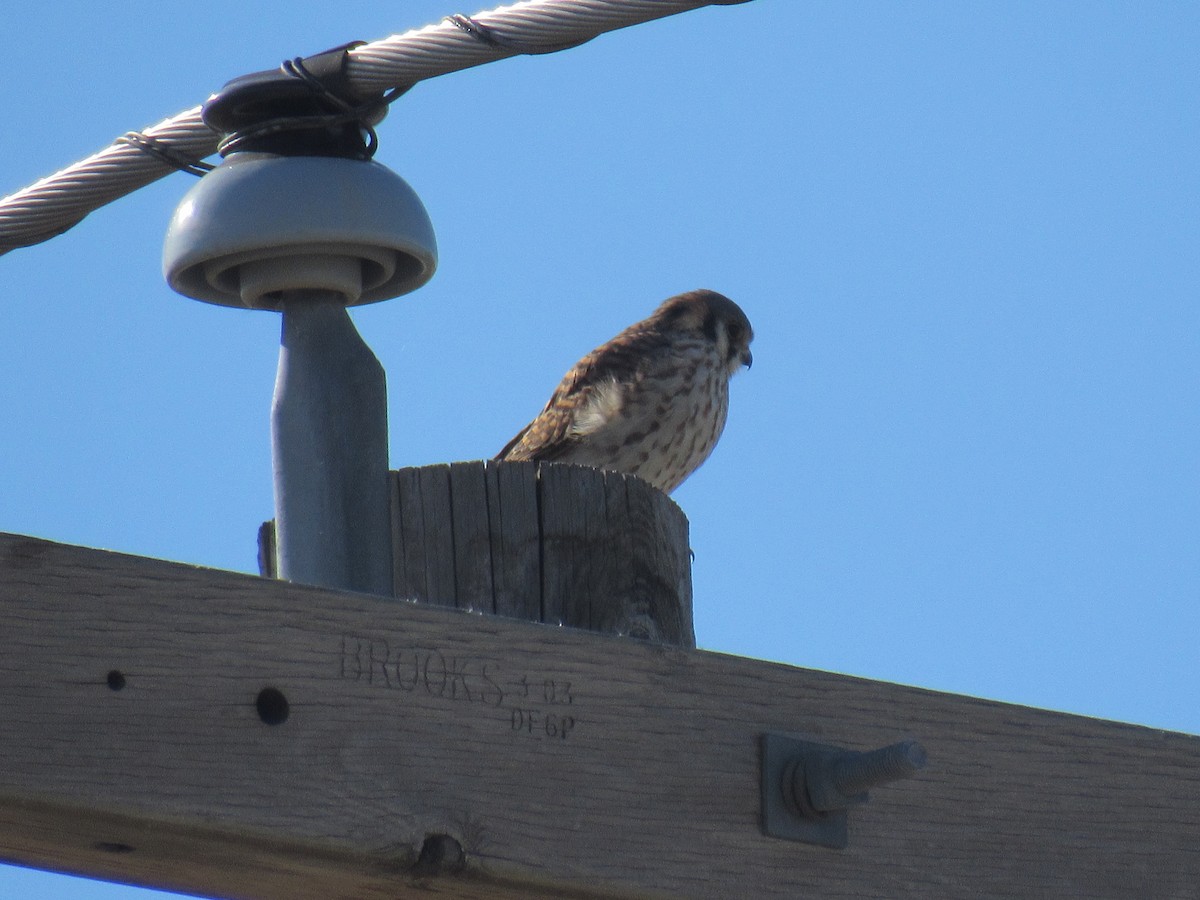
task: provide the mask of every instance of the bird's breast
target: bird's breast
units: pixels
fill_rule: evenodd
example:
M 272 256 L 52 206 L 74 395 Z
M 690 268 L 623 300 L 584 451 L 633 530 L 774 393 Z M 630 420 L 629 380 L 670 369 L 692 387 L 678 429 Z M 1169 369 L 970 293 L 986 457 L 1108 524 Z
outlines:
M 673 354 L 645 370 L 637 380 L 623 384 L 619 405 L 608 398 L 590 410 L 587 421 L 588 430 L 565 461 L 636 474 L 665 492 L 673 490 L 709 456 L 725 425 L 728 402 L 728 380 L 718 353 L 698 347 L 689 352 Z M 603 417 L 596 412 L 605 407 L 613 413 Z

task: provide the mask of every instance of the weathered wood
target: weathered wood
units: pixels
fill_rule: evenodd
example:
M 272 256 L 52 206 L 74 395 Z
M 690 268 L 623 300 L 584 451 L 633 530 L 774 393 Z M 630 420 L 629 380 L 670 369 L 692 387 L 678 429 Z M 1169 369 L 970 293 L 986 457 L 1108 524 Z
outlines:
M 257 544 L 258 548 L 257 559 L 260 575 L 270 578 L 278 577 L 277 551 L 276 544 L 275 523 L 273 519 L 264 522 L 259 528 Z
M 301 900 L 611 896 L 719 898 L 1189 897 L 1200 880 L 1200 738 L 665 646 L 59 545 L 0 535 L 0 722 L 0 856 L 8 861 L 229 897 Z M 870 804 L 851 810 L 849 849 L 838 851 L 766 837 L 760 827 L 758 740 L 769 730 L 861 750 L 915 736 L 929 749 L 930 765 L 915 778 L 873 791 Z M 465 851 L 462 872 L 443 872 L 421 848 L 437 834 L 453 838 Z M 268 686 L 286 697 L 290 714 L 278 725 L 279 703 L 256 703 Z
M 454 590 L 456 605 L 461 608 L 492 612 L 494 608 L 494 592 L 485 467 L 474 463 L 454 463 L 449 466 L 450 521 L 454 524 L 452 537 L 455 580 Z
M 420 480 L 416 469 L 408 468 L 392 473 L 389 477 L 394 483 L 391 498 L 394 576 L 393 589 L 398 597 L 430 597 L 426 582 L 425 535 L 421 503 Z
M 528 465 L 490 465 L 485 468 L 489 518 L 496 526 L 490 529 L 494 598 L 494 612 L 499 615 L 534 621 L 542 621 L 541 596 L 541 534 L 538 510 L 537 467 Z
M 631 558 L 633 614 L 668 634 L 683 631 L 688 637 L 688 646 L 695 646 L 692 618 L 691 562 L 686 519 L 664 522 L 655 509 L 654 496 L 644 491 L 629 490 L 626 497 L 627 507 L 624 516 L 632 524 L 631 539 L 635 552 Z M 679 596 L 682 602 L 670 603 L 664 601 L 671 596 Z M 682 521 L 682 533 L 678 530 Z
M 547 466 L 539 472 L 541 493 L 543 620 L 550 623 L 569 623 L 578 627 L 595 630 L 591 612 L 591 591 L 597 588 L 601 597 L 614 596 L 614 587 L 609 579 L 622 564 L 601 540 L 606 522 L 604 479 L 607 474 L 599 470 L 562 466 Z
M 420 596 L 432 603 L 451 606 L 459 605 L 456 589 L 454 563 L 455 558 L 454 527 L 449 491 L 449 465 L 441 464 L 415 469 L 417 490 L 415 495 L 402 495 L 401 504 L 407 499 L 416 502 L 420 509 L 420 539 L 424 547 L 425 594 Z M 461 607 L 469 607 L 471 598 L 464 598 Z
M 398 470 L 393 477 L 393 528 L 396 596 L 403 598 L 694 647 L 686 518 L 671 500 L 638 478 L 579 466 L 481 461 Z

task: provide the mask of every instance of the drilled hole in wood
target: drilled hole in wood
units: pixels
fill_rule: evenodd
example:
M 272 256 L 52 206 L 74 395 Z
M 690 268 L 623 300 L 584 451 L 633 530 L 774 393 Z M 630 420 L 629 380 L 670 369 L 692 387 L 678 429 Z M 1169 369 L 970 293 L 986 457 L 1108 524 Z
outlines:
M 112 842 L 100 841 L 93 844 L 94 849 L 109 853 L 122 854 L 134 852 L 135 848 L 133 846 L 120 842 Z
M 462 870 L 465 864 L 465 854 L 461 845 L 455 838 L 445 834 L 431 834 L 426 837 L 420 852 L 418 860 L 412 870 L 413 875 L 426 876 L 452 874 Z
M 122 672 L 114 669 L 108 672 L 106 677 L 106 681 L 109 688 L 114 691 L 121 691 L 126 685 L 126 679 Z
M 289 713 L 289 704 L 283 693 L 274 687 L 268 687 L 261 690 L 256 701 L 256 708 L 261 721 L 268 725 L 279 725 L 287 720 Z

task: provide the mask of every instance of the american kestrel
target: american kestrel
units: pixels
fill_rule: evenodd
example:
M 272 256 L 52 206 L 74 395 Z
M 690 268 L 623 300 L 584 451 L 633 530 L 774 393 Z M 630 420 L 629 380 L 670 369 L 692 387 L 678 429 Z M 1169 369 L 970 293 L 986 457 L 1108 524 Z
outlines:
M 673 491 L 710 455 L 726 423 L 729 378 L 744 365 L 751 366 L 752 327 L 743 311 L 729 298 L 710 290 L 696 290 L 667 299 L 646 319 L 634 324 L 583 358 L 568 372 L 540 414 L 525 427 L 496 455 L 497 460 L 544 460 L 579 464 L 637 475 L 665 493 Z

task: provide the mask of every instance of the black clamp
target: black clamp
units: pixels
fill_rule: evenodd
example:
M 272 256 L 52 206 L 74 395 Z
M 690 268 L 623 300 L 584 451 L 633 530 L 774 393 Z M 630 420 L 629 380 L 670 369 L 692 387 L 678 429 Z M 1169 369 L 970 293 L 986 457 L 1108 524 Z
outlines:
M 355 92 L 346 73 L 349 51 L 365 42 L 356 41 L 307 57 L 287 60 L 277 69 L 253 73 L 233 79 L 203 105 L 202 118 L 211 129 L 224 136 L 218 148 L 222 156 L 241 151 L 261 152 L 288 156 L 326 156 L 369 160 L 379 144 L 373 128 L 385 117 L 389 104 L 408 89 L 402 87 L 374 97 L 363 97 Z

